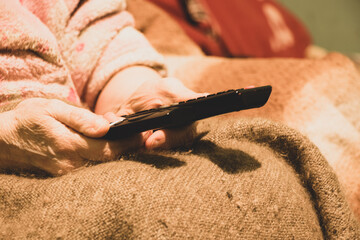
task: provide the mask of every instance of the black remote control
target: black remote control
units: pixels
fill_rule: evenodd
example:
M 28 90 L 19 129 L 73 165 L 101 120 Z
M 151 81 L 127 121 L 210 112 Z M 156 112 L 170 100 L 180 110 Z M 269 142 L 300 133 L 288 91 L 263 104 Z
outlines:
M 221 114 L 248 109 L 261 107 L 266 104 L 273 88 L 270 85 L 266 86 L 242 89 L 230 90 L 193 99 L 154 109 L 145 110 L 128 115 L 124 115 L 122 120 L 110 123 L 110 129 L 104 137 L 108 139 L 118 139 L 137 133 L 149 130 L 154 130 L 184 125 L 199 120 Z

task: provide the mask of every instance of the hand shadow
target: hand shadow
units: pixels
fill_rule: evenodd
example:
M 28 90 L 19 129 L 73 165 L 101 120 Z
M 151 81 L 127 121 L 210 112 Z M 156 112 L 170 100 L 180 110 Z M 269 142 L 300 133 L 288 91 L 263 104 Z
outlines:
M 244 152 L 240 150 L 236 150 L 228 148 L 223 148 L 217 145 L 210 141 L 206 140 L 199 140 L 194 146 L 192 153 L 207 158 L 227 173 L 232 174 L 236 174 L 242 172 L 249 171 L 253 171 L 260 167 L 261 163 L 251 156 Z
M 260 162 L 251 156 L 241 150 L 237 150 L 228 148 L 223 148 L 219 146 L 208 140 L 198 140 L 193 146 L 192 154 L 200 156 L 207 158 L 227 173 L 232 174 L 236 174 L 242 172 L 249 171 L 253 171 L 261 166 Z M 147 164 L 159 169 L 163 169 L 180 167 L 186 165 L 186 162 L 180 160 L 174 157 L 165 156 L 160 154 L 159 152 L 149 153 L 144 152 L 144 153 L 133 154 L 127 156 L 128 161 L 136 161 L 142 163 Z
M 150 165 L 156 168 L 161 169 L 173 168 L 180 167 L 186 165 L 186 162 L 180 160 L 176 158 L 167 156 L 161 155 L 158 153 L 147 153 L 143 152 L 145 153 L 140 153 L 136 154 L 128 155 L 126 160 L 129 161 L 134 161 Z

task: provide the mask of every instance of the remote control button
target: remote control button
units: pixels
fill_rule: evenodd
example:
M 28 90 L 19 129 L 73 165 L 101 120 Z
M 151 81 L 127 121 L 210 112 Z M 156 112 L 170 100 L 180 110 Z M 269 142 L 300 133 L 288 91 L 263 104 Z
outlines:
M 199 100 L 207 98 L 207 96 L 203 96 L 196 99 L 198 99 Z

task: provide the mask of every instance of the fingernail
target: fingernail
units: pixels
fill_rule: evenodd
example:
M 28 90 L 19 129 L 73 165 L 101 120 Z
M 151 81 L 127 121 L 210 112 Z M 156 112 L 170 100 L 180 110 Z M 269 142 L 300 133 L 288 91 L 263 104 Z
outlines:
M 245 89 L 251 89 L 256 87 L 253 85 L 251 85 L 244 88 Z
M 164 141 L 161 139 L 154 139 L 151 144 L 150 147 L 151 149 L 155 149 L 161 147 L 163 145 Z
M 154 131 L 147 131 L 143 133 L 143 137 L 145 140 L 149 138 L 153 132 Z

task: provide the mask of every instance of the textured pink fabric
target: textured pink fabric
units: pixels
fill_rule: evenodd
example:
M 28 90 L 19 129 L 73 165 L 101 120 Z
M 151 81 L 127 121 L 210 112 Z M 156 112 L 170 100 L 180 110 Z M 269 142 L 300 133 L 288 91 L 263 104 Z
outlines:
M 91 108 L 94 104 L 99 93 L 115 73 L 128 66 L 141 64 L 160 69 L 164 68 L 162 58 L 150 45 L 143 35 L 133 29 L 134 21 L 130 13 L 125 10 L 126 4 L 124 0 L 90 0 L 86 1 L 78 0 L 0 0 L 0 106 L 13 102 L 18 102 L 25 98 L 36 97 L 58 98 L 78 104 L 84 103 Z

